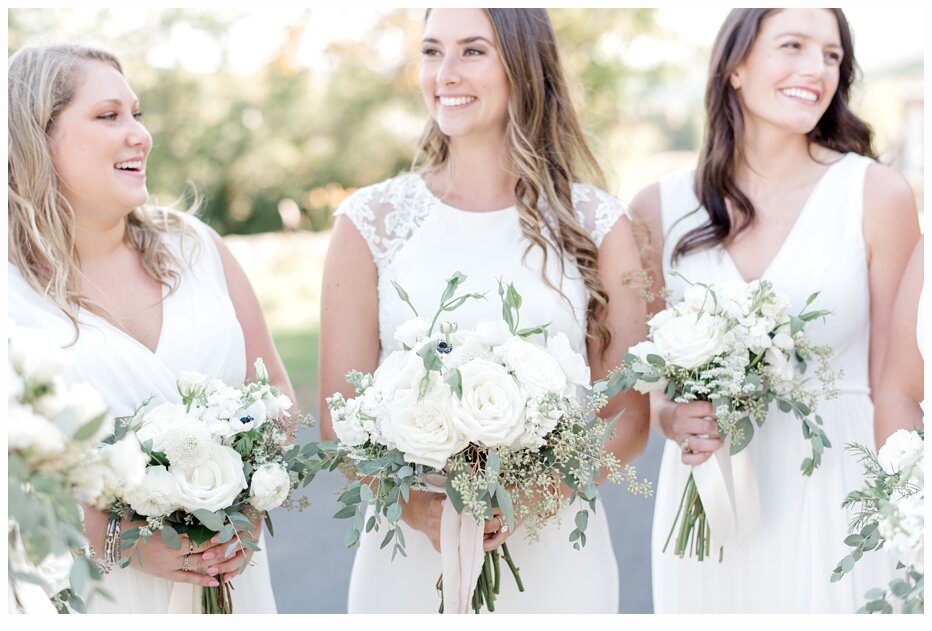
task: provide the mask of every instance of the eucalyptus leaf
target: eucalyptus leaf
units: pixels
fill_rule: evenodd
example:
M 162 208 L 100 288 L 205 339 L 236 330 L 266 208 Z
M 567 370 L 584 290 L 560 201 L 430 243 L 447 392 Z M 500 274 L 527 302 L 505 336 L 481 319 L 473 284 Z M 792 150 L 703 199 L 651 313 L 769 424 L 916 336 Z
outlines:
M 204 509 L 198 509 L 192 512 L 200 523 L 214 532 L 218 532 L 223 528 L 225 519 L 225 514 L 218 512 L 217 513 Z
M 164 522 L 160 531 L 160 535 L 164 543 L 173 549 L 177 550 L 181 550 L 181 540 L 179 535 L 175 529 L 170 525 Z

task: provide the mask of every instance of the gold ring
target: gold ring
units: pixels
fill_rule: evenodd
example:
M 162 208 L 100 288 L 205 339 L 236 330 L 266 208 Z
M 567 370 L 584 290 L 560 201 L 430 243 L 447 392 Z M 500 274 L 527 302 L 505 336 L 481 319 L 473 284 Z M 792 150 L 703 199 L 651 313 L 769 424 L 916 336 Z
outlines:
M 502 515 L 496 515 L 497 520 L 498 520 L 500 525 L 499 532 L 503 532 L 506 533 L 509 531 L 507 523 L 503 518 Z
M 181 567 L 181 571 L 188 572 L 190 569 L 190 559 L 191 553 L 189 553 L 184 555 L 183 562 Z
M 685 454 L 690 454 L 694 453 L 689 444 L 690 435 L 687 435 L 684 439 L 680 444 L 681 451 Z

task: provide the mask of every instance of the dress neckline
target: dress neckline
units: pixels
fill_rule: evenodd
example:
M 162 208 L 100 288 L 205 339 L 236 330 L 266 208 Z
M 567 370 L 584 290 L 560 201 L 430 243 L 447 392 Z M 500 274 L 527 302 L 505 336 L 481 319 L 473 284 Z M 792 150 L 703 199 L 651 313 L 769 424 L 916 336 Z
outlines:
M 851 154 L 846 153 L 830 164 L 819 177 L 807 197 L 792 225 L 775 253 L 757 278 L 749 279 L 743 273 L 728 249 L 722 243 L 718 246 L 739 278 L 746 283 L 765 279 L 769 275 L 775 264 L 781 257 L 789 242 L 793 239 L 804 219 L 817 194 L 827 180 L 830 173 Z
M 515 210 L 516 206 L 512 205 L 503 208 L 484 211 L 477 211 L 467 210 L 453 206 L 443 200 L 432 191 L 430 189 L 422 174 L 418 173 L 414 173 L 413 175 L 426 194 L 433 200 L 435 204 L 442 208 L 447 209 L 457 214 L 481 216 L 483 215 L 496 216 Z

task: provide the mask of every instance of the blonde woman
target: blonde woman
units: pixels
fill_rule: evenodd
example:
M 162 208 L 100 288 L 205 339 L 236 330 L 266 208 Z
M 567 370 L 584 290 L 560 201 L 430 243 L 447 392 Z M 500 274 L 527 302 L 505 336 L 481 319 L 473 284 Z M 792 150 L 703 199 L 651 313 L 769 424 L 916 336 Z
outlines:
M 458 270 L 467 275 L 466 291 L 495 291 L 497 278 L 514 283 L 523 297 L 522 322 L 549 323 L 551 332 L 564 332 L 589 361 L 595 380 L 620 361 L 623 350 L 645 336 L 644 303 L 620 278 L 641 268 L 625 210 L 614 198 L 581 179 L 599 182 L 602 177 L 585 141 L 568 95 L 548 14 L 542 9 L 435 9 L 428 12 L 422 41 L 420 85 L 430 118 L 420 145 L 420 169 L 360 190 L 341 204 L 324 270 L 321 330 L 321 394 L 352 393 L 344 377 L 349 369 L 373 371 L 394 348 L 393 330 L 408 317 L 408 307 L 395 297 L 392 280 L 404 287 L 418 312 L 432 313 L 445 280 Z M 522 573 L 526 594 L 504 580 L 495 612 L 537 612 L 615 613 L 618 609 L 618 572 L 604 511 L 600 506 L 589 526 L 587 546 L 578 552 L 567 541 L 573 526 L 572 508 L 563 514 L 561 527 L 548 527 L 536 545 L 525 541 L 520 527 L 506 533 L 496 518 L 486 521 L 486 551 L 506 541 Z M 350 612 L 437 612 L 438 601 L 435 583 L 442 570 L 439 539 L 442 494 L 413 491 L 402 516 L 407 556 L 391 559 L 391 548 L 379 549 L 380 534 L 364 533 L 353 567 L 348 606 Z M 618 396 L 603 413 L 626 412 L 608 446 L 622 462 L 630 462 L 645 448 L 648 423 L 647 400 L 637 393 Z M 454 314 L 461 327 L 500 317 L 500 306 L 493 300 L 467 303 Z M 321 433 L 326 438 L 334 436 L 323 399 Z
M 100 390 L 114 416 L 129 416 L 142 401 L 155 395 L 154 403 L 180 400 L 174 383 L 181 370 L 195 370 L 233 385 L 244 382 L 257 356 L 266 360 L 271 380 L 290 396 L 294 395 L 247 278 L 217 234 L 191 215 L 147 206 L 146 163 L 153 141 L 142 123 L 138 100 L 126 81 L 119 60 L 104 51 L 73 45 L 22 48 L 8 60 L 9 112 L 9 315 L 20 324 L 41 330 L 70 353 L 74 361 L 73 375 Z M 214 585 L 217 573 L 233 580 L 236 612 L 275 613 L 266 552 L 251 555 L 250 566 L 239 576 L 242 551 L 224 559 L 224 546 L 210 542 L 196 549 L 186 541 L 180 550 L 169 548 L 156 536 L 140 546 L 141 559 L 125 569 L 113 565 L 102 586 L 114 599 L 95 598 L 89 605 L 89 612 L 138 613 L 193 612 L 200 608 L 195 586 Z M 87 537 L 94 549 L 103 552 L 107 515 L 90 507 L 85 512 Z M 132 525 L 122 521 L 122 532 Z

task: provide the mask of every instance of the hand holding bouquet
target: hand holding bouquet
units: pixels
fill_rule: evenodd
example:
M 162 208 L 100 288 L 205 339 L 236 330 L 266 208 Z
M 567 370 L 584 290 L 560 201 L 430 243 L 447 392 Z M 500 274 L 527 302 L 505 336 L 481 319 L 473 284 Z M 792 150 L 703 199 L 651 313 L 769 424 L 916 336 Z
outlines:
M 588 511 L 595 508 L 597 478 L 604 472 L 616 483 L 624 477 L 637 492 L 649 493 L 647 484 L 638 484 L 632 467 L 623 468 L 603 446 L 613 427 L 594 415 L 607 399 L 599 393 L 577 403 L 577 391 L 589 389 L 589 368 L 562 333 L 548 335 L 545 327 L 519 328 L 520 295 L 513 285 L 499 284 L 503 319 L 479 323 L 473 330 L 439 318 L 470 299 L 483 299 L 481 294 L 454 295 L 466 276 L 458 273 L 449 279 L 433 319 L 420 318 L 402 287 L 395 286 L 401 299 L 412 307 L 415 317 L 394 331 L 401 349 L 390 354 L 372 375 L 350 372 L 346 379 L 355 386 L 356 396 L 348 399 L 338 392 L 327 400 L 338 440 L 323 447 L 333 468 L 346 462 L 352 474 L 364 479 L 352 481 L 339 499 L 345 506 L 334 516 L 354 519 L 345 543 L 355 546 L 362 531 L 378 530 L 384 519 L 389 523 L 381 547 L 394 543 L 393 554 L 404 553 L 404 539 L 398 521 L 411 490 L 427 488 L 425 480 L 437 479 L 444 487 L 451 508 L 481 525 L 498 508 L 510 530 L 521 520 L 531 539 L 570 502 L 581 499 L 570 540 L 577 547 L 584 545 Z M 484 605 L 492 612 L 500 584 L 500 552 L 495 550 L 486 553 L 477 577 L 466 572 L 461 599 L 449 583 L 460 579 L 445 572 L 441 584 L 441 609 L 478 612 Z M 518 567 L 504 543 L 501 553 L 521 589 Z M 367 504 L 374 504 L 374 514 L 366 521 L 364 515 Z M 482 554 L 480 526 L 477 553 Z
M 805 311 L 818 295 L 811 295 L 798 316 L 786 313 L 790 303 L 766 281 L 715 285 L 691 284 L 682 301 L 654 315 L 649 322 L 649 339 L 630 348 L 621 366 L 610 374 L 605 387 L 608 395 L 633 388 L 641 392 L 663 391 L 670 400 L 681 403 L 697 400 L 710 401 L 714 408 L 720 437 L 729 439 L 731 455 L 742 452 L 754 436 L 755 427 L 764 424 L 770 404 L 776 402 L 782 412 L 792 412 L 802 423 L 802 438 L 811 444 L 811 455 L 802 461 L 802 473 L 808 476 L 820 465 L 822 452 L 831 445 L 814 410 L 818 394 L 834 396 L 832 385 L 834 376 L 827 362 L 831 348 L 811 346 L 803 334 L 807 323 L 828 313 L 823 310 Z M 701 561 L 709 554 L 711 530 L 703 504 L 691 471 L 670 535 L 679 528 L 673 553 L 682 558 L 688 550 Z M 813 357 L 818 361 L 817 372 L 821 388 L 807 388 L 803 375 Z
M 145 401 L 135 416 L 119 421 L 114 438 L 135 435 L 149 459 L 142 484 L 122 490 L 110 506 L 111 520 L 125 518 L 146 523 L 122 534 L 123 551 L 129 553 L 120 560 L 123 567 L 132 561 L 134 550 L 140 563 L 137 545 L 158 531 L 164 543 L 175 549 L 181 549 L 181 535 L 186 535 L 195 546 L 214 538 L 226 546 L 225 557 L 241 549 L 240 573 L 248 564 L 246 552 L 260 549 L 252 534 L 263 518 L 271 534 L 272 526 L 268 512 L 284 503 L 293 489 L 310 481 L 317 469 L 307 451 L 291 444 L 291 432 L 286 421 L 292 402 L 268 381 L 268 374 L 261 359 L 256 360 L 257 381 L 235 388 L 195 372 L 183 372 L 177 383 L 182 403 L 164 403 L 149 410 Z M 233 613 L 230 589 L 222 574 L 217 576 L 219 587 L 202 587 L 202 610 L 206 613 Z

